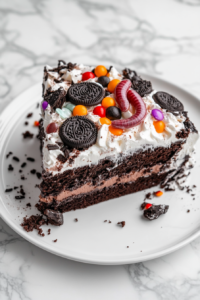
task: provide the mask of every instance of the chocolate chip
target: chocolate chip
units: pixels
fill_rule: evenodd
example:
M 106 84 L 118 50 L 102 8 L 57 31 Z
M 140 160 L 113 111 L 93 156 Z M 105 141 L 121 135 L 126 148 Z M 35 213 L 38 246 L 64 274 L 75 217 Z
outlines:
M 103 99 L 105 95 L 105 92 L 103 88 L 99 85 L 95 83 L 91 82 L 83 82 L 72 85 L 68 90 L 67 93 L 67 101 L 69 101 L 74 104 L 77 105 L 81 104 L 82 105 L 88 106 L 100 104 Z
M 64 144 L 76 149 L 86 148 L 92 145 L 96 142 L 97 136 L 97 129 L 93 121 L 90 120 L 85 117 L 81 116 L 77 116 L 66 119 L 59 129 L 59 133 L 60 137 Z
M 117 223 L 119 225 L 121 225 L 122 229 L 125 225 L 125 221 L 122 221 Z
M 152 96 L 155 102 L 161 106 L 161 108 L 166 109 L 172 112 L 175 111 L 182 111 L 184 110 L 184 106 L 183 105 L 178 99 L 171 95 L 165 92 L 158 92 Z
M 161 215 L 167 213 L 168 209 L 169 209 L 169 205 L 152 205 L 151 207 L 145 210 L 144 211 L 144 217 L 150 220 L 154 220 L 158 218 Z
M 31 162 L 35 162 L 35 159 L 30 157 L 27 157 L 27 160 Z
M 63 214 L 61 212 L 52 210 L 51 209 L 47 209 L 44 211 L 44 215 L 46 215 L 49 223 L 55 225 L 55 226 L 59 226 L 63 224 Z
M 13 155 L 13 160 L 16 160 L 14 161 L 19 162 L 20 160 L 18 157 L 14 156 Z

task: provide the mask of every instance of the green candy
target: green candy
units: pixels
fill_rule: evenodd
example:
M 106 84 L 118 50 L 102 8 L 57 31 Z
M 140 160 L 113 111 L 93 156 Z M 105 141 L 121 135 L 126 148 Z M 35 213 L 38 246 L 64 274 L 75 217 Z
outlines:
M 69 103 L 64 107 L 70 110 L 72 113 L 73 111 L 73 110 L 75 107 L 76 106 L 71 103 Z
M 65 108 L 61 109 L 57 108 L 56 111 L 60 116 L 62 119 L 67 119 L 65 118 L 71 117 L 71 111 L 67 108 Z

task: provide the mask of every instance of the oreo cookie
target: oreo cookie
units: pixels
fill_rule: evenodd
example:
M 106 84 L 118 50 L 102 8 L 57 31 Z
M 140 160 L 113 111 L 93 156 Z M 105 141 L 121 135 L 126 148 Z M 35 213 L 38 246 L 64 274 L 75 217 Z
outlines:
M 161 106 L 161 108 L 169 110 L 170 112 L 179 111 L 179 112 L 184 111 L 184 107 L 183 105 L 178 99 L 171 95 L 165 92 L 158 92 L 152 96 L 155 102 Z
M 71 117 L 65 120 L 61 126 L 59 130 L 59 133 L 60 137 L 64 144 L 70 147 L 78 149 L 87 148 L 95 143 L 97 138 L 97 129 L 93 121 L 90 120 L 85 117 L 81 116 L 74 116 L 76 117 Z
M 101 103 L 105 95 L 105 92 L 103 88 L 99 85 L 95 83 L 91 82 L 83 82 L 72 85 L 69 89 L 66 96 L 67 100 L 76 105 L 80 105 L 79 104 L 87 106 L 93 106 Z
M 48 94 L 46 96 L 45 94 L 44 100 L 47 101 L 54 110 L 57 108 L 62 108 L 63 104 L 65 101 L 65 97 L 66 93 L 63 88 L 59 88 L 59 89 L 53 92 L 46 93 Z

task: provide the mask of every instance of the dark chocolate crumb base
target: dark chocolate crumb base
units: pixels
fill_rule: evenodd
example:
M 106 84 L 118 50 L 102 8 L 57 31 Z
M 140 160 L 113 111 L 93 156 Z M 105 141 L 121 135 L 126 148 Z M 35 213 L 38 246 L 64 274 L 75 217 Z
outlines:
M 43 215 L 33 215 L 28 218 L 26 217 L 25 216 L 22 223 L 21 224 L 25 231 L 29 232 L 34 230 L 35 229 L 37 230 L 39 235 L 43 237 L 44 237 L 44 234 L 42 228 L 41 230 L 41 226 L 45 224 L 48 225 L 48 221 L 45 219 L 44 219 Z
M 40 201 L 36 206 L 40 212 L 44 212 L 46 208 L 57 211 L 64 212 L 88 207 L 88 206 L 103 202 L 111 199 L 120 197 L 129 194 L 137 192 L 157 185 L 165 179 L 169 172 L 166 172 L 161 174 L 153 174 L 148 177 L 142 177 L 131 183 L 124 183 L 116 184 L 111 187 L 107 188 L 103 188 L 102 190 L 97 190 L 93 192 L 85 194 L 69 197 L 61 202 L 57 202 L 54 200 L 52 204 L 47 204 Z M 134 194 L 133 197 L 134 199 Z

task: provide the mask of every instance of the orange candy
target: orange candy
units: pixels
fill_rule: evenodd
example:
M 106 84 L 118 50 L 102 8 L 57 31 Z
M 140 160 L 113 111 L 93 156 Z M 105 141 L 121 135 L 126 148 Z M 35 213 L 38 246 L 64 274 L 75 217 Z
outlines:
M 159 191 L 155 192 L 155 194 L 158 198 L 159 197 L 163 195 L 163 192 L 162 191 Z
M 107 88 L 110 93 L 114 93 L 114 91 L 117 85 L 119 84 L 120 80 L 118 79 L 114 79 L 110 81 L 108 85 L 108 88 Z
M 95 69 L 95 74 L 97 77 L 106 76 L 108 72 L 107 71 L 106 67 L 102 65 L 98 65 Z
M 109 97 L 105 97 L 102 101 L 102 106 L 106 109 L 111 106 L 115 106 L 115 100 L 113 98 Z
M 161 133 L 164 132 L 165 128 L 165 123 L 162 121 L 154 121 L 153 124 L 157 133 Z
M 39 121 L 35 121 L 34 124 L 34 126 L 38 127 L 39 125 Z
M 111 120 L 105 117 L 101 118 L 100 117 L 100 122 L 103 126 L 103 124 L 110 125 L 111 125 Z
M 73 116 L 82 116 L 87 115 L 87 108 L 85 106 L 81 105 L 77 105 L 73 110 Z
M 119 136 L 123 134 L 123 129 L 120 129 L 112 127 L 112 125 L 109 126 L 109 131 L 114 135 Z

